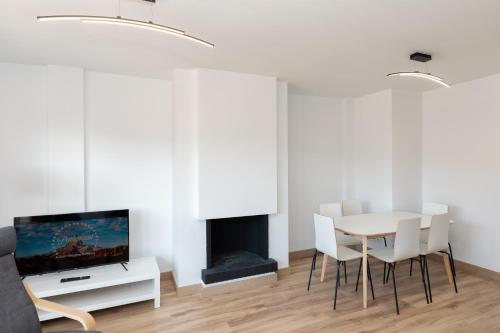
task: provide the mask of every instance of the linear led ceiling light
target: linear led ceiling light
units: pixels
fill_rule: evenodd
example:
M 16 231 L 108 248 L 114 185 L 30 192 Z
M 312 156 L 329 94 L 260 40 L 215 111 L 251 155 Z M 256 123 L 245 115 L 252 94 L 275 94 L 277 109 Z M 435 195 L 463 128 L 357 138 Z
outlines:
M 149 22 L 125 18 L 123 18 L 119 15 L 115 17 L 105 16 L 74 15 L 53 15 L 51 16 L 37 16 L 37 20 L 42 22 L 51 21 L 79 21 L 83 23 L 87 23 L 104 24 L 124 26 L 129 27 L 149 30 L 152 31 L 166 33 L 174 36 L 179 37 L 213 48 L 214 44 L 196 37 L 188 35 L 182 30 L 167 26 L 153 23 L 152 18 Z M 144 0 L 153 3 L 156 1 Z M 121 7 L 119 0 L 119 8 Z
M 433 75 L 429 73 L 423 73 L 416 70 L 412 72 L 399 72 L 387 74 L 388 77 L 397 76 L 403 76 L 421 78 L 429 80 L 439 84 L 446 87 L 452 86 L 446 82 L 445 82 L 443 78 Z M 432 56 L 427 54 L 417 52 L 409 56 L 410 60 L 424 63 L 428 61 L 432 60 Z

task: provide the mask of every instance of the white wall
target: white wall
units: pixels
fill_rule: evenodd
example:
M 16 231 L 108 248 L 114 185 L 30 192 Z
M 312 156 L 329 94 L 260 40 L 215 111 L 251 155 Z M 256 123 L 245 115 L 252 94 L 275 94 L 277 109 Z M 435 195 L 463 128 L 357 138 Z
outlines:
M 15 216 L 35 215 L 76 211 L 82 211 L 84 207 L 84 181 L 83 106 L 83 69 L 53 66 L 33 66 L 2 63 L 0 67 L 0 133 L 1 137 L 0 148 L 1 159 L 0 164 L 0 225 L 11 225 Z
M 192 120 L 196 123 L 196 114 L 184 114 L 185 119 L 172 120 L 170 82 L 164 81 L 83 71 L 79 68 L 21 65 L 0 63 L 0 220 L 0 226 L 11 225 L 14 216 L 56 213 L 87 209 L 132 208 L 132 256 L 156 254 L 164 271 L 171 267 L 172 252 L 183 253 L 173 264 L 186 266 L 178 280 L 189 284 L 199 282 L 200 271 L 207 259 L 201 254 L 193 264 L 191 253 L 193 246 L 205 253 L 205 225 L 196 219 L 196 179 L 182 174 L 190 170 L 182 159 L 187 157 L 196 159 L 196 136 L 189 138 L 192 127 L 182 127 Z M 280 268 L 288 265 L 283 237 L 287 224 L 286 185 L 289 185 L 290 251 L 314 247 L 312 214 L 322 202 L 339 201 L 344 198 L 361 198 L 368 211 L 393 209 L 419 210 L 419 199 L 450 204 L 451 217 L 457 222 L 452 228 L 451 236 L 456 258 L 500 272 L 496 255 L 500 249 L 495 237 L 500 231 L 500 224 L 495 214 L 500 188 L 498 143 L 500 139 L 499 102 L 500 74 L 423 94 L 423 117 L 419 117 L 420 100 L 416 94 L 398 91 L 385 91 L 347 101 L 309 96 L 289 95 L 288 155 L 289 183 L 286 182 L 286 117 L 283 97 L 285 88 L 278 85 L 278 215 L 270 215 L 270 255 L 278 260 Z M 172 128 L 176 129 L 175 152 L 177 176 L 172 180 L 173 148 Z M 178 212 L 176 218 L 192 221 L 172 226 L 172 200 Z M 419 172 L 422 172 L 422 192 L 419 196 Z M 172 199 L 173 181 L 176 185 L 176 197 Z M 422 155 L 409 153 L 417 152 L 421 143 Z M 183 237 L 171 240 L 174 233 Z M 422 143 L 418 138 L 421 125 Z
M 89 72 L 85 75 L 83 69 L 53 66 L 32 66 L 0 63 L 0 192 L 0 226 L 12 225 L 14 216 L 34 215 L 104 209 L 131 208 L 131 256 L 157 255 L 162 271 L 169 270 L 171 258 L 171 126 L 171 109 L 170 82 Z
M 362 201 L 364 211 L 369 212 L 400 210 L 419 211 L 421 206 L 421 93 L 399 90 L 386 90 L 357 98 L 340 100 L 310 96 L 291 95 L 289 104 L 290 192 L 290 247 L 292 251 L 314 247 L 314 233 L 312 219 L 312 213 L 318 210 L 320 203 L 339 202 L 343 199 L 358 199 Z
M 156 255 L 162 270 L 170 270 L 172 232 L 171 228 L 172 154 L 172 132 L 171 83 L 167 81 L 92 72 L 87 72 L 85 76 L 85 117 L 86 167 L 86 191 L 87 211 L 130 208 L 130 243 L 131 257 Z
M 392 210 L 392 101 L 392 90 L 385 90 L 380 92 L 349 100 L 345 110 L 343 126 L 343 149 L 345 161 L 345 180 L 344 187 L 345 199 L 358 199 L 363 201 L 363 210 L 369 212 L 388 211 Z
M 338 99 L 290 94 L 288 103 L 289 111 L 289 221 L 290 252 L 314 247 L 313 213 L 318 212 L 320 203 L 339 202 L 342 198 L 342 173 L 341 136 L 342 102 Z
M 77 68 L 54 66 L 48 66 L 47 109 L 48 178 L 48 213 L 76 212 L 85 211 L 85 189 L 84 138 L 84 72 L 82 68 Z
M 417 92 L 400 90 L 385 90 L 372 94 L 347 100 L 344 114 L 343 127 L 344 181 L 344 196 L 348 199 L 358 199 L 363 201 L 364 210 L 368 212 L 395 210 L 420 211 L 421 205 L 421 94 Z
M 47 213 L 49 205 L 48 196 L 47 111 L 47 67 L 7 64 L 0 63 L 0 190 L 0 226 L 12 226 L 14 217 Z
M 408 211 L 412 211 L 417 212 L 421 211 L 422 187 L 422 106 L 422 95 L 418 92 L 398 90 L 392 90 L 392 206 L 393 210 Z
M 498 235 L 500 234 L 500 221 L 498 210 L 500 199 L 500 114 L 499 110 L 500 100 L 500 74 L 456 85 L 448 89 L 441 89 L 423 93 L 423 200 L 450 204 L 450 217 L 457 222 L 451 229 L 451 240 L 455 258 L 499 272 L 500 268 Z
M 197 105 L 198 187 L 198 218 L 202 220 L 242 216 L 273 214 L 277 212 L 277 78 L 232 72 L 201 69 L 196 71 L 197 79 L 196 101 Z

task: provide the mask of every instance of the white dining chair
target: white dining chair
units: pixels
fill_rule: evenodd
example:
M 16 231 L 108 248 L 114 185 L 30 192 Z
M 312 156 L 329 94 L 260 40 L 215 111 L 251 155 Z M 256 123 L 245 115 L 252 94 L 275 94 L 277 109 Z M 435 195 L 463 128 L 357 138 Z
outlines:
M 427 259 L 427 255 L 437 252 L 446 253 L 451 267 L 455 293 L 457 293 L 456 278 L 454 261 L 449 251 L 450 246 L 448 241 L 449 235 L 449 229 L 450 223 L 446 215 L 434 215 L 431 219 L 431 223 L 427 242 L 420 242 L 420 260 L 423 264 L 424 271 L 426 274 L 429 299 L 432 304 L 432 296 Z
M 334 299 L 334 310 L 336 309 L 337 291 L 340 284 L 340 266 L 345 265 L 346 261 L 354 260 L 358 259 L 362 260 L 362 253 L 356 251 L 344 246 L 339 246 L 336 241 L 336 237 L 334 224 L 334 220 L 330 217 L 314 214 L 315 242 L 315 253 L 312 260 L 308 286 L 307 290 L 309 291 L 310 287 L 313 269 L 315 266 L 316 259 L 319 252 L 329 256 L 337 260 L 337 269 L 335 290 Z M 368 266 L 368 275 L 372 292 L 372 296 L 374 300 L 374 294 L 369 263 Z
M 448 220 L 449 206 L 445 204 L 436 203 L 428 202 L 424 202 L 422 205 L 422 214 L 431 216 L 431 219 L 436 216 L 439 216 Z M 448 240 L 448 251 L 446 252 L 449 257 L 451 257 L 451 261 L 452 265 L 451 268 L 453 276 L 456 278 L 456 272 L 454 264 L 453 253 L 451 244 Z M 424 243 L 428 241 L 429 237 L 429 230 L 422 230 L 420 234 L 420 240 Z M 412 274 L 413 260 L 412 258 L 410 266 L 410 277 Z
M 436 203 L 426 202 L 425 201 L 422 205 L 422 214 L 427 215 L 437 215 L 448 214 L 449 209 L 448 205 Z
M 327 203 L 325 204 L 320 204 L 320 208 L 319 211 L 320 215 L 329 217 L 333 219 L 337 218 L 342 216 L 342 208 L 341 203 Z M 335 231 L 336 235 L 337 244 L 343 246 L 362 245 L 361 239 L 355 236 L 347 235 L 343 232 L 339 231 Z
M 362 203 L 360 200 L 343 200 L 342 203 L 342 215 L 344 216 L 355 215 L 359 215 L 363 214 Z M 386 236 L 382 237 L 385 246 L 387 247 L 387 241 Z
M 363 214 L 362 204 L 360 200 L 342 200 L 342 215 L 345 216 L 354 215 L 358 215 Z
M 395 272 L 396 263 L 405 260 L 420 256 L 420 246 L 419 235 L 421 220 L 421 218 L 416 218 L 410 219 L 399 220 L 394 242 L 394 248 L 381 248 L 369 250 L 367 254 L 384 262 L 384 266 L 388 263 L 388 275 L 392 272 L 393 287 L 397 314 L 399 315 L 399 307 L 397 295 Z M 427 303 L 429 303 L 422 264 L 421 266 L 422 282 L 424 287 Z
M 342 207 L 341 203 L 328 203 L 326 204 L 320 204 L 320 215 L 329 217 L 333 219 L 337 218 L 342 216 Z M 359 238 L 354 236 L 348 235 L 341 231 L 335 230 L 337 244 L 343 246 L 353 246 L 362 245 L 362 240 Z M 344 268 L 344 276 L 345 282 L 347 285 L 347 269 L 345 263 Z

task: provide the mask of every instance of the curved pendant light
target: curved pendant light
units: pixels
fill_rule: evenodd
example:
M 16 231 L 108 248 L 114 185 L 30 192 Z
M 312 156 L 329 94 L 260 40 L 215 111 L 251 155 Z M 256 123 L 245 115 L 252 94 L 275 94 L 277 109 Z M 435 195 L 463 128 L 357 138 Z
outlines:
M 399 72 L 387 74 L 388 77 L 395 76 L 405 76 L 410 77 L 423 78 L 434 82 L 446 87 L 451 87 L 451 85 L 446 82 L 441 78 L 437 76 L 433 75 L 429 73 L 422 73 L 418 71 L 413 71 L 415 72 Z
M 182 30 L 149 22 L 123 18 L 119 16 L 115 17 L 101 16 L 77 15 L 55 15 L 51 16 L 37 16 L 37 20 L 42 22 L 47 21 L 60 21 L 75 20 L 84 23 L 109 24 L 145 29 L 153 31 L 165 33 L 179 37 L 199 43 L 208 47 L 214 48 L 214 44 L 193 36 L 188 35 Z
M 387 74 L 387 77 L 398 76 L 402 76 L 420 78 L 426 79 L 432 81 L 441 85 L 445 87 L 451 87 L 450 83 L 445 82 L 443 78 L 429 73 L 423 73 L 416 70 L 412 72 L 398 72 Z M 425 63 L 433 59 L 431 55 L 417 52 L 410 55 L 410 60 L 418 62 L 421 62 Z

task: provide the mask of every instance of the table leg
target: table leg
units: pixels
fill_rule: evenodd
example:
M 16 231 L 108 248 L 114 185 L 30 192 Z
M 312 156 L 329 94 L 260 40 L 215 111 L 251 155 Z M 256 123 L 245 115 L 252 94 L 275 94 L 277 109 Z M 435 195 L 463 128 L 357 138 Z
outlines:
M 322 269 L 321 273 L 321 277 L 320 282 L 323 282 L 325 277 L 327 265 L 328 257 L 328 255 L 324 254 L 323 253 Z
M 448 256 L 446 253 L 442 253 L 443 262 L 446 273 L 447 273 L 449 285 L 453 283 L 453 279 L 451 267 L 449 261 Z
M 367 262 L 367 248 L 368 250 L 367 242 L 368 240 L 366 236 L 362 236 L 362 250 L 363 258 L 362 256 L 363 280 L 363 308 L 367 308 L 368 290 L 367 291 L 368 285 Z

